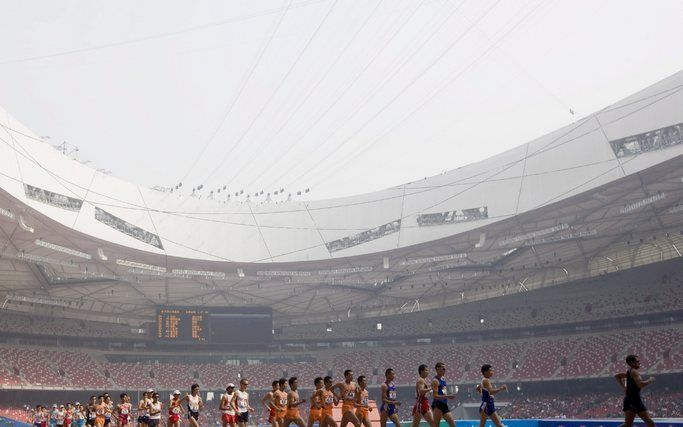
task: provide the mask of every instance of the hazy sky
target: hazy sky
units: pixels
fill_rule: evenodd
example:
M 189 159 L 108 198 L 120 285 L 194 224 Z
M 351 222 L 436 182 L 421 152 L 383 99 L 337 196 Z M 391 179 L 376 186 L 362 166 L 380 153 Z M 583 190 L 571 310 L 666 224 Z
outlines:
M 367 192 L 423 178 L 491 156 L 567 124 L 678 71 L 683 69 L 683 1 L 442 0 L 104 1 L 0 1 L 4 18 L 0 31 L 0 105 L 39 135 L 48 135 L 51 145 L 66 141 L 79 148 L 78 158 L 127 180 L 148 185 L 172 186 L 182 181 L 184 190 L 203 184 L 208 189 L 226 186 L 231 194 L 244 188 L 245 194 L 284 188 L 286 193 L 310 187 L 308 198 L 317 199 Z

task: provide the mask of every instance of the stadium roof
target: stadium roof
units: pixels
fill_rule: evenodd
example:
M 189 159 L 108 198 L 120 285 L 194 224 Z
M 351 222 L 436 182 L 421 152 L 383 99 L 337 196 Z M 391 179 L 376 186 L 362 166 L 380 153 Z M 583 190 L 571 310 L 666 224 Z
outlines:
M 381 191 L 348 198 L 306 202 L 265 203 L 229 202 L 213 194 L 153 190 L 117 179 L 64 156 L 5 113 L 0 121 L 0 223 L 2 247 L 0 290 L 13 304 L 22 296 L 44 299 L 37 304 L 68 302 L 65 309 L 92 316 L 147 318 L 157 305 L 269 305 L 281 321 L 332 318 L 353 308 L 365 316 L 442 306 L 550 285 L 680 255 L 683 182 L 683 71 L 571 125 L 489 159 L 433 177 Z M 504 137 L 504 132 L 491 128 L 492 137 Z

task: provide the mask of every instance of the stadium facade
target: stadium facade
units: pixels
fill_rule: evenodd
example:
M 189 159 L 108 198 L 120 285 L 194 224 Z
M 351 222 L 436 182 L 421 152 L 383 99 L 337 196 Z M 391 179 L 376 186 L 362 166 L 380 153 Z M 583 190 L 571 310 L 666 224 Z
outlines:
M 157 305 L 270 305 L 282 323 L 294 322 L 333 319 L 357 306 L 354 316 L 371 316 L 444 306 L 488 298 L 513 289 L 534 289 L 679 256 L 683 183 L 683 71 L 568 126 L 486 160 L 418 181 L 373 193 L 332 200 L 271 203 L 222 201 L 218 194 L 160 191 L 129 183 L 68 158 L 3 111 L 0 150 L 0 226 L 4 231 L 3 259 L 24 262 L 28 267 L 7 266 L 2 279 L 7 304 L 27 296 L 79 303 L 79 311 L 89 311 L 92 316 L 148 319 Z M 634 241 L 643 244 L 625 260 L 604 255 Z M 122 283 L 114 304 L 100 293 L 101 283 Z M 651 245 L 647 239 L 660 232 L 669 243 Z M 491 129 L 491 138 L 506 137 L 503 129 Z M 41 283 L 35 290 L 27 282 Z

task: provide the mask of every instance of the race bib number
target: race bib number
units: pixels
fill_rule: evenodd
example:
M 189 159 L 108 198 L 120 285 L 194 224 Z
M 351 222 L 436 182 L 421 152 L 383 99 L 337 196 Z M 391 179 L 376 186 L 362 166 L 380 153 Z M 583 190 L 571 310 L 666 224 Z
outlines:
M 333 404 L 334 400 L 333 396 L 327 396 L 325 399 L 325 403 L 328 404 Z
M 396 399 L 396 392 L 394 391 L 389 391 L 388 394 L 389 399 L 394 400 Z
M 363 397 L 361 400 L 361 404 L 363 405 L 367 405 L 368 403 L 368 399 L 367 397 Z
M 348 400 L 353 400 L 355 397 L 355 392 L 351 391 L 349 391 L 348 393 L 347 391 L 346 398 Z
M 173 408 L 172 411 L 175 414 L 180 414 L 181 411 L 179 407 L 178 408 L 177 406 Z

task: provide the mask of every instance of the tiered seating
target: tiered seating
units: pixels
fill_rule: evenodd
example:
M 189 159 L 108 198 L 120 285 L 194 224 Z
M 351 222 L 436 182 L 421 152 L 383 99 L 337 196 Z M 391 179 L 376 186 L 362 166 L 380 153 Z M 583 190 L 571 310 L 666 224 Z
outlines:
M 223 390 L 229 382 L 235 383 L 235 379 L 239 371 L 239 367 L 235 365 L 217 364 L 200 364 L 195 367 L 199 373 L 201 380 L 201 384 L 204 388 L 211 389 Z
M 475 345 L 468 345 L 456 344 L 451 346 L 433 348 L 431 355 L 431 359 L 435 362 L 439 361 L 444 362 L 447 368 L 446 376 L 453 381 L 460 381 L 466 373 L 473 369 L 478 371 L 477 362 L 471 362 L 472 355 L 476 353 L 479 347 Z M 430 363 L 429 360 L 425 361 L 433 375 L 435 363 Z
M 310 387 L 315 376 L 326 376 L 331 370 L 336 381 L 341 381 L 344 369 L 354 370 L 354 376 L 365 375 L 371 385 L 382 383 L 385 369 L 391 366 L 396 372 L 396 383 L 402 385 L 414 384 L 418 365 L 425 362 L 433 375 L 434 364 L 439 361 L 444 362 L 447 368 L 446 375 L 449 383 L 476 383 L 481 376 L 480 366 L 487 363 L 494 366 L 496 381 L 568 378 L 605 377 L 625 370 L 624 357 L 632 351 L 640 356 L 643 368 L 647 372 L 683 372 L 683 358 L 681 354 L 683 334 L 679 326 L 667 328 L 654 328 L 561 337 L 461 344 L 389 347 L 337 350 L 319 353 L 319 362 L 261 363 L 231 365 L 221 361 L 199 364 L 186 363 L 150 362 L 155 356 L 147 356 L 147 360 L 136 363 L 109 362 L 101 365 L 96 361 L 100 356 L 90 352 L 70 350 L 64 351 L 35 347 L 0 346 L 0 379 L 6 383 L 24 385 L 59 386 L 99 389 L 114 387 L 131 390 L 149 389 L 188 389 L 190 384 L 197 383 L 205 390 L 223 390 L 226 384 L 245 377 L 250 379 L 253 389 L 269 388 L 272 380 L 282 377 L 298 376 L 302 387 Z M 177 357 L 185 361 L 192 361 L 192 354 Z M 111 376 L 108 380 L 104 374 L 107 370 Z M 13 374 L 15 368 L 20 372 L 19 376 Z
M 66 379 L 65 383 L 80 387 L 88 387 L 105 388 L 110 385 L 103 373 L 102 367 L 95 363 L 88 353 L 69 351 L 48 351 L 45 356 L 51 361 L 52 365 L 64 371 Z
M 580 376 L 585 377 L 599 375 L 603 369 L 608 366 L 613 358 L 620 359 L 623 366 L 623 357 L 615 357 L 621 354 L 621 350 L 624 345 L 626 337 L 624 334 L 615 334 L 613 335 L 601 335 L 585 337 L 577 345 L 567 364 L 560 369 L 557 376 L 564 377 Z
M 346 352 L 340 352 L 334 355 L 332 362 L 332 368 L 333 377 L 340 380 L 343 379 L 343 372 L 347 369 L 353 369 L 355 377 L 364 373 L 366 376 L 373 375 L 373 370 L 378 369 L 378 374 L 381 378 L 383 372 L 379 372 L 378 360 L 382 360 L 381 356 L 391 351 L 386 349 L 370 350 L 365 349 Z M 383 362 L 387 360 L 384 358 Z
M 0 365 L 0 385 L 11 386 L 16 386 L 21 384 L 21 378 L 17 375 L 15 375 L 12 369 L 4 366 Z
M 515 377 L 526 379 L 543 379 L 553 377 L 556 371 L 560 368 L 562 360 L 568 356 L 577 343 L 578 339 L 574 338 L 568 338 L 564 339 L 549 339 L 539 340 L 532 344 L 528 348 L 525 356 L 515 374 Z
M 156 388 L 156 384 L 154 380 L 150 378 L 149 373 L 152 370 L 148 364 L 134 363 L 107 363 L 103 364 L 103 368 L 109 372 L 112 381 L 116 384 L 125 389 L 139 389 Z
M 500 379 L 505 379 L 510 377 L 513 373 L 515 364 L 519 364 L 524 357 L 530 346 L 525 342 L 509 342 L 511 343 L 489 344 L 485 344 L 479 347 L 478 350 L 472 357 L 473 362 L 470 370 L 466 372 L 463 380 L 469 382 L 475 382 L 481 379 L 481 366 L 484 364 L 489 364 L 493 366 L 495 376 Z
M 22 349 L 10 347 L 8 348 L 0 348 L 0 359 L 4 359 L 5 363 L 13 368 L 18 369 L 20 374 L 28 384 L 48 386 L 61 386 L 65 384 L 65 379 L 59 375 L 57 371 L 52 367 L 49 360 L 43 354 L 43 352 L 36 349 Z
M 194 375 L 196 371 L 195 366 L 191 364 L 177 363 L 160 363 L 158 364 L 152 365 L 152 371 L 154 372 L 156 381 L 161 388 L 171 389 L 181 387 L 188 387 L 197 381 Z
M 270 388 L 272 380 L 285 376 L 290 376 L 297 375 L 297 372 L 288 372 L 281 364 L 254 364 L 250 365 L 246 365 L 238 367 L 242 378 L 248 378 L 250 381 L 250 388 Z
M 298 377 L 299 381 L 299 384 L 309 387 L 313 387 L 313 382 L 316 377 L 320 376 L 324 377 L 327 371 L 327 367 L 321 363 L 302 362 L 300 363 L 289 363 L 281 365 L 283 370 L 289 373 L 290 376 L 294 375 Z
M 86 322 L 78 319 L 62 318 L 58 318 L 46 316 L 30 315 L 18 312 L 8 312 L 4 310 L 0 312 L 0 330 L 9 333 L 25 334 L 47 336 L 67 336 L 111 338 L 140 339 L 140 336 L 132 334 L 130 326 L 121 324 L 91 321 Z
M 621 355 L 636 354 L 644 367 L 651 370 L 657 367 L 657 362 L 663 358 L 665 353 L 675 354 L 676 345 L 682 343 L 683 333 L 680 329 L 673 329 L 651 330 L 638 331 L 636 332 L 632 331 L 625 334 L 625 346 L 622 348 Z M 615 359 L 610 371 L 619 371 L 624 369 L 623 356 Z

